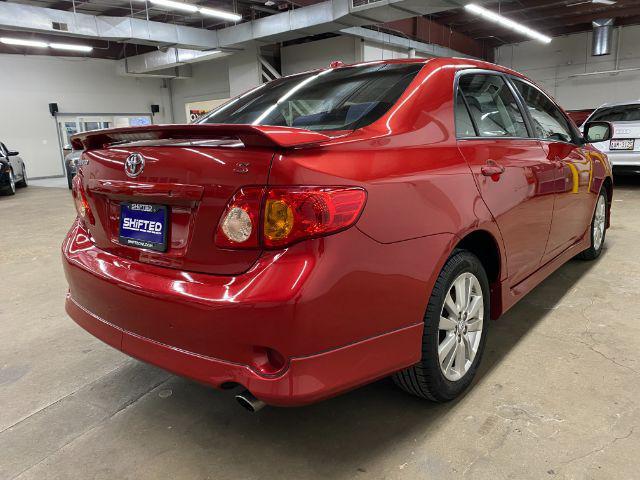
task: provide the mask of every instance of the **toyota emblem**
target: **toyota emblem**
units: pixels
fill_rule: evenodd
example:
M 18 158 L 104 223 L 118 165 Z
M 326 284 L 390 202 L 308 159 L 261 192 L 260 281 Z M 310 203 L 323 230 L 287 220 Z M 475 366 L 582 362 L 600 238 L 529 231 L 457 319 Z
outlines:
M 144 158 L 141 154 L 136 153 L 129 155 L 124 164 L 124 169 L 127 176 L 132 177 L 136 177 L 141 174 L 144 168 L 145 162 Z

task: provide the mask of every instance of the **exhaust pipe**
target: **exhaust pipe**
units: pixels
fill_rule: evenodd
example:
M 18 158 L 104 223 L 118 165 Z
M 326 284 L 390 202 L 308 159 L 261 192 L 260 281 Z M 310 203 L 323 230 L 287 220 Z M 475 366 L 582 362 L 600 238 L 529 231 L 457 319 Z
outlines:
M 254 413 L 262 409 L 265 405 L 265 403 L 257 398 L 247 390 L 246 390 L 235 396 L 235 398 L 239 404 L 247 410 Z

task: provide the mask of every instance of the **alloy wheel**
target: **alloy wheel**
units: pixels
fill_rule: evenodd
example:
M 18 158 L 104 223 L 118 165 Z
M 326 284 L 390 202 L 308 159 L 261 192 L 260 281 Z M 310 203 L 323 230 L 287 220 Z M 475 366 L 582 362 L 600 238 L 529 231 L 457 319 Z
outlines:
M 604 238 L 606 219 L 606 202 L 604 196 L 600 195 L 598 199 L 594 216 L 593 223 L 593 247 L 596 251 L 600 249 L 602 242 Z
M 469 272 L 465 272 L 458 276 L 453 282 L 448 291 L 441 311 L 439 323 L 439 337 L 438 353 L 440 368 L 445 378 L 451 381 L 460 380 L 472 366 L 479 347 L 483 329 L 484 311 L 484 300 L 481 286 L 476 276 Z

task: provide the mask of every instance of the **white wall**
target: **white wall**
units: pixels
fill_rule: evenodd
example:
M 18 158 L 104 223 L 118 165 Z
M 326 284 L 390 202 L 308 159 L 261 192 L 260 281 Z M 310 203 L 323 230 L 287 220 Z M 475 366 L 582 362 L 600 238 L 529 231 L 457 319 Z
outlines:
M 174 116 L 174 123 L 187 123 L 185 108 L 185 104 L 190 103 L 230 98 L 228 57 L 192 64 L 192 78 L 171 80 L 172 90 L 172 97 Z
M 0 138 L 11 149 L 18 150 L 27 167 L 30 177 L 53 176 L 63 174 L 55 121 L 48 111 L 48 103 L 58 103 L 60 112 L 89 113 L 137 113 L 150 112 L 150 104 L 159 104 L 161 108 L 160 115 L 156 115 L 155 122 L 165 121 L 165 108 L 168 104 L 168 92 L 162 88 L 162 81 L 158 79 L 143 79 L 117 76 L 115 61 L 106 60 L 0 54 L 0 104 Z
M 288 75 L 314 69 L 326 67 L 333 61 L 341 61 L 347 64 L 362 61 L 362 52 L 361 39 L 348 36 L 340 36 L 326 39 L 283 47 L 281 50 L 282 75 Z
M 551 43 L 547 45 L 532 41 L 503 46 L 497 49 L 496 62 L 514 69 L 526 75 L 544 87 L 566 109 L 594 108 L 604 103 L 630 100 L 640 98 L 640 70 L 631 72 L 570 78 L 570 75 L 588 72 L 612 70 L 615 68 L 615 56 L 618 31 L 616 27 L 611 55 L 595 57 L 591 57 L 591 31 L 562 37 L 555 37 Z M 640 26 L 622 27 L 620 58 L 620 69 L 640 67 Z

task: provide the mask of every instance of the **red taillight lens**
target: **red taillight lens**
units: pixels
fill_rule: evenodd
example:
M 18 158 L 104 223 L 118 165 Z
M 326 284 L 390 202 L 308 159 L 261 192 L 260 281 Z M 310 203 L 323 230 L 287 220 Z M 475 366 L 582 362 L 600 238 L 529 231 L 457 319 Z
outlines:
M 91 209 L 88 203 L 84 189 L 81 182 L 81 178 L 77 175 L 73 178 L 72 189 L 72 194 L 74 198 L 74 202 L 76 210 L 78 215 L 82 220 L 89 221 L 89 223 L 93 225 L 95 222 Z
M 303 239 L 327 235 L 343 230 L 353 225 L 359 216 L 365 203 L 366 195 L 363 189 L 355 187 L 292 187 L 288 188 L 275 188 L 267 191 L 264 212 L 263 242 L 265 247 L 281 247 Z
M 333 234 L 350 227 L 356 222 L 365 204 L 366 196 L 364 189 L 357 187 L 313 187 L 299 186 L 274 188 L 256 187 L 244 187 L 237 192 L 227 206 L 218 226 L 215 239 L 216 245 L 225 248 L 280 248 L 305 239 Z
M 228 204 L 222 216 L 216 232 L 215 241 L 217 246 L 225 248 L 256 248 L 259 246 L 260 228 L 260 213 L 262 200 L 264 191 L 264 187 L 244 187 L 236 192 Z

